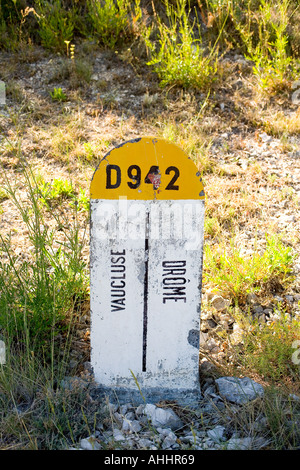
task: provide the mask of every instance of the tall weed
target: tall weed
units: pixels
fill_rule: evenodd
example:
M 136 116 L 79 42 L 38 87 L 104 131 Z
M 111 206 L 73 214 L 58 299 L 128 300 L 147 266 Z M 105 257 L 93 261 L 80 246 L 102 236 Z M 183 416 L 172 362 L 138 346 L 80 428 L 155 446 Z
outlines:
M 290 0 L 285 0 L 275 5 L 271 0 L 260 0 L 258 9 L 252 9 L 252 2 L 248 1 L 248 9 L 244 12 L 246 20 L 242 22 L 233 10 L 232 16 L 236 29 L 239 33 L 244 47 L 246 57 L 254 63 L 253 71 L 257 78 L 260 88 L 270 90 L 275 90 L 285 85 L 285 81 L 291 74 L 292 57 L 288 55 L 288 29 L 290 17 L 289 8 Z
M 35 3 L 37 4 L 38 22 L 39 27 L 38 32 L 43 46 L 48 49 L 56 51 L 63 51 L 65 47 L 64 41 L 71 41 L 73 37 L 77 14 L 75 7 L 67 10 L 64 8 L 61 0 L 55 0 L 51 2 L 44 0 L 39 0 Z
M 150 56 L 150 60 L 147 64 L 157 73 L 162 87 L 169 85 L 175 85 L 185 87 L 193 87 L 205 90 L 209 89 L 211 85 L 217 78 L 218 67 L 217 46 L 217 42 L 211 47 L 209 52 L 206 51 L 202 40 L 200 25 L 197 17 L 193 22 L 191 19 L 191 10 L 187 0 L 177 0 L 176 6 L 173 6 L 169 0 L 165 0 L 166 15 L 168 19 L 168 25 L 156 14 L 157 30 L 157 41 L 153 41 L 151 37 L 152 27 L 148 28 L 144 35 L 145 42 L 147 46 Z
M 289 381 L 295 381 L 297 385 L 299 378 L 299 365 L 293 363 L 292 359 L 294 350 L 293 347 L 294 340 L 299 342 L 300 336 L 300 321 L 296 317 L 292 318 L 284 311 L 278 309 L 277 318 L 264 324 L 262 324 L 257 321 L 251 321 L 243 340 L 244 350 L 244 354 L 240 359 L 248 369 L 254 370 L 260 375 L 274 383 Z
M 23 175 L 28 197 L 28 202 L 21 200 L 15 187 L 7 180 L 5 190 L 18 210 L 27 229 L 30 246 L 29 256 L 23 258 L 14 254 L 9 237 L 0 237 L 1 246 L 0 275 L 0 325 L 10 338 L 26 346 L 30 343 L 30 349 L 40 351 L 46 351 L 53 338 L 63 331 L 68 331 L 75 306 L 87 296 L 87 268 L 82 256 L 82 252 L 85 240 L 80 238 L 79 233 L 81 229 L 77 215 L 77 205 L 73 205 L 74 216 L 73 225 L 51 206 L 52 225 L 45 220 L 45 206 L 42 200 L 37 195 L 40 191 L 32 169 L 23 167 Z M 58 233 L 62 234 L 57 240 Z
M 141 16 L 140 0 L 136 0 L 133 2 L 130 0 L 88 0 L 87 7 L 88 16 L 92 26 L 93 34 L 98 40 L 100 44 L 111 49 L 113 49 L 117 44 L 119 42 L 125 41 L 133 35 L 134 26 L 140 18 Z
M 206 282 L 213 287 L 216 287 L 230 297 L 234 302 L 243 304 L 248 293 L 256 291 L 259 294 L 265 290 L 272 289 L 272 282 L 274 285 L 285 284 L 290 279 L 290 275 L 292 268 L 293 256 L 291 248 L 284 245 L 280 237 L 274 235 L 266 237 L 266 249 L 262 254 L 256 250 L 251 256 L 243 254 L 232 242 L 231 246 L 227 248 L 219 244 L 217 248 L 208 246 L 205 249 L 205 262 L 204 277 Z

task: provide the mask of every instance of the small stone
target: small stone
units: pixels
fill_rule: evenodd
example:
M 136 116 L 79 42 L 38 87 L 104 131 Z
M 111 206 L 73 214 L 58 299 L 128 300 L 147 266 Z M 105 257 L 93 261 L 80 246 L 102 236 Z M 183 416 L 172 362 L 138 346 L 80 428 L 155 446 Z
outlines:
M 263 309 L 264 310 L 262 306 L 260 305 L 254 305 L 253 308 L 254 313 L 257 315 L 263 313 Z
M 75 369 L 78 365 L 78 361 L 74 359 L 71 359 L 69 363 L 70 370 L 71 369 Z
M 243 341 L 244 335 L 244 331 L 236 322 L 233 326 L 233 331 L 230 336 L 230 340 L 233 345 L 237 345 L 242 343 Z
M 133 421 L 135 418 L 135 413 L 132 411 L 130 411 L 125 414 L 125 419 L 131 421 Z
M 268 427 L 268 421 L 266 417 L 262 417 L 254 421 L 253 426 L 252 424 L 252 428 L 254 431 L 261 432 L 259 433 L 265 432 Z
M 270 440 L 265 439 L 264 437 L 259 436 L 255 438 L 252 444 L 252 448 L 255 450 L 258 450 L 266 447 L 270 444 Z
M 259 136 L 263 142 L 270 142 L 272 139 L 272 137 L 268 135 L 264 132 L 260 134 L 259 135 Z
M 88 438 L 81 439 L 80 444 L 81 449 L 86 450 L 99 450 L 101 449 L 101 445 L 97 442 L 93 436 L 91 436 Z
M 152 447 L 154 443 L 150 440 L 145 438 L 142 438 L 138 440 L 138 444 L 140 449 L 146 449 L 151 448 L 151 445 Z
M 175 445 L 176 444 L 177 438 L 175 434 L 171 431 L 170 430 L 164 439 L 162 445 L 162 449 L 168 449 Z
M 211 318 L 210 318 L 206 320 L 206 326 L 209 328 L 207 329 L 212 329 L 216 327 L 217 325 L 217 323 Z
M 222 311 L 224 310 L 230 305 L 230 301 L 225 299 L 221 296 L 219 295 L 217 295 L 213 297 L 211 301 L 212 306 L 218 311 Z
M 247 296 L 247 303 L 252 304 L 256 304 L 258 302 L 258 298 L 255 293 L 249 293 Z
M 216 427 L 212 429 L 207 432 L 208 437 L 215 442 L 224 441 L 225 439 L 225 427 L 221 426 L 222 425 L 217 425 Z
M 263 386 L 259 384 L 247 377 L 242 378 L 230 377 L 222 377 L 215 380 L 220 396 L 233 403 L 239 404 L 243 404 L 253 400 L 259 397 L 263 396 L 264 392 Z
M 113 415 L 117 423 L 117 424 L 121 426 L 123 422 L 123 418 L 121 414 L 117 412 L 113 413 Z
M 141 431 L 141 426 L 139 422 L 140 421 L 135 420 L 131 421 L 127 419 L 124 419 L 122 426 L 122 430 L 126 432 L 137 433 Z
M 266 308 L 265 310 L 264 308 L 264 313 L 269 316 L 272 315 L 273 311 L 271 308 Z
M 247 438 L 231 438 L 228 442 L 227 446 L 227 450 L 250 450 L 252 446 L 252 439 L 249 437 L 245 437 Z
M 120 406 L 119 410 L 122 415 L 125 415 L 129 408 L 129 405 L 127 404 L 123 404 L 125 405 Z
M 152 404 L 147 404 L 145 407 L 144 412 L 151 421 L 154 427 L 158 427 L 160 426 L 165 427 L 169 427 L 172 429 L 177 429 L 183 426 L 183 423 L 173 410 L 160 408 Z
M 205 347 L 205 345 L 208 339 L 208 334 L 206 332 L 200 331 L 200 343 L 201 347 Z
M 109 403 L 105 404 L 103 408 L 104 412 L 113 413 L 117 412 L 118 408 L 119 408 L 117 404 L 112 403 Z
M 260 324 L 265 323 L 266 323 L 266 317 L 264 313 L 263 313 L 258 316 L 258 320 Z
M 90 373 L 91 375 L 93 372 L 93 368 L 91 364 L 91 362 L 87 361 L 83 363 L 84 370 Z
M 200 371 L 201 375 L 205 376 L 205 377 L 213 375 L 217 373 L 217 367 L 212 363 L 205 359 L 200 363 Z
M 113 438 L 117 441 L 121 441 L 126 440 L 126 439 L 123 433 L 118 429 L 114 429 L 113 434 Z
M 208 302 L 210 302 L 213 298 L 215 296 L 219 293 L 218 292 L 210 290 L 209 290 L 205 292 L 204 299 L 205 300 Z
M 209 397 L 213 395 L 215 395 L 216 390 L 214 385 L 211 385 L 207 387 L 204 389 L 203 387 L 203 396 L 205 397 Z
M 136 408 L 136 415 L 139 416 L 144 414 L 144 411 L 145 405 L 142 404 L 140 405 Z

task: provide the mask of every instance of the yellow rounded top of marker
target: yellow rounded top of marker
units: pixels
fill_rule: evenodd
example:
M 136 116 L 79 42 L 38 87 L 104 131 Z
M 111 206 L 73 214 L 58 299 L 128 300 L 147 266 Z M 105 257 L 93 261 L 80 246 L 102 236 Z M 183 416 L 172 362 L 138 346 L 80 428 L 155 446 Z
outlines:
M 100 162 L 93 175 L 90 188 L 90 199 L 118 199 L 122 197 L 132 200 L 149 200 L 204 199 L 204 189 L 201 177 L 194 162 L 175 144 L 162 139 L 151 137 L 145 137 L 126 142 L 110 151 Z

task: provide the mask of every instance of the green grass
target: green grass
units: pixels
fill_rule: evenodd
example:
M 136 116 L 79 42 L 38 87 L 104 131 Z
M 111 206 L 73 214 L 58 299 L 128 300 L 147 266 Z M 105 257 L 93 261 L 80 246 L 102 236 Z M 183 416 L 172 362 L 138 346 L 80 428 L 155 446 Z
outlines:
M 65 375 L 69 373 L 67 353 L 58 362 L 55 357 L 57 353 L 53 349 L 47 368 L 43 360 L 28 350 L 20 351 L 20 347 L 15 349 L 11 343 L 7 343 L 9 351 L 6 364 L 0 368 L 0 450 L 66 450 L 72 445 L 77 446 L 81 438 L 89 436 L 95 432 L 95 426 L 106 420 L 102 402 L 95 400 L 92 405 L 85 388 L 75 387 L 71 390 L 66 389 L 62 386 Z M 66 345 L 63 352 L 67 350 Z
M 34 173 L 29 169 L 23 167 L 23 176 L 28 195 L 27 205 L 19 196 L 16 188 L 6 181 L 6 192 L 15 205 L 28 231 L 28 241 L 31 246 L 31 256 L 25 260 L 15 255 L 9 238 L 1 236 L 1 254 L 5 256 L 6 261 L 0 261 L 0 286 L 2 294 L 0 300 L 0 323 L 6 331 L 9 338 L 23 344 L 30 342 L 30 348 L 34 351 L 41 351 L 45 353 L 48 346 L 53 338 L 63 332 L 67 332 L 76 305 L 86 298 L 88 286 L 87 281 L 87 268 L 81 258 L 84 241 L 79 239 L 79 232 L 81 228 L 77 217 L 77 205 L 73 204 L 73 221 L 72 225 L 51 206 L 52 227 L 45 221 L 44 208 L 45 201 L 49 205 L 49 201 L 54 199 L 73 196 L 71 186 L 59 179 L 54 181 L 51 188 L 44 186 L 44 194 L 37 199 L 36 194 L 41 195 Z M 59 242 L 54 242 L 59 230 L 62 235 Z
M 254 63 L 253 71 L 258 80 L 258 83 L 261 88 L 269 91 L 279 89 L 285 86 L 288 78 L 292 78 L 291 70 L 292 58 L 289 54 L 287 48 L 289 39 L 287 30 L 290 20 L 289 15 L 293 14 L 289 10 L 290 2 L 286 0 L 275 5 L 273 1 L 267 0 L 261 0 L 257 10 L 253 11 L 249 8 L 246 15 L 247 17 L 246 23 L 241 21 L 236 16 L 234 19 L 236 28 L 239 32 L 243 43 L 246 49 L 246 57 Z M 256 31 L 257 35 L 253 35 L 254 31 Z
M 71 181 L 60 178 L 54 179 L 49 183 L 40 175 L 36 175 L 36 195 L 40 203 L 46 207 L 49 210 L 65 201 L 78 212 L 89 212 L 89 200 L 84 190 L 80 187 L 78 192 L 73 186 Z
M 65 93 L 63 92 L 61 88 L 54 88 L 52 92 L 50 92 L 50 93 L 52 100 L 57 101 L 66 101 L 67 97 Z
M 77 13 L 75 3 L 71 9 L 66 9 L 61 0 L 55 0 L 51 2 L 43 0 L 38 0 L 36 3 L 36 9 L 38 28 L 38 33 L 40 37 L 42 45 L 47 49 L 55 51 L 63 51 L 65 47 L 64 41 L 69 41 L 73 39 L 75 25 Z
M 147 63 L 158 75 L 162 87 L 169 86 L 194 87 L 203 90 L 209 89 L 211 84 L 217 79 L 218 65 L 217 42 L 210 48 L 210 52 L 207 55 L 202 39 L 200 28 L 195 32 L 195 29 L 199 23 L 190 21 L 190 16 L 188 11 L 187 13 L 188 4 L 187 0 L 178 0 L 175 7 L 169 1 L 165 1 L 166 13 L 169 25 L 162 21 L 158 15 L 156 16 L 158 33 L 157 42 L 152 39 L 150 26 L 145 35 L 145 39 L 150 55 L 150 59 Z
M 191 3 L 187 0 L 165 1 L 152 12 L 151 23 L 149 19 L 149 13 L 141 7 L 140 0 L 89 0 L 86 5 L 73 1 L 55 0 L 51 2 L 44 0 L 36 0 L 31 8 L 24 9 L 21 2 L 15 1 L 9 9 L 6 4 L 0 10 L 0 47 L 17 49 L 18 45 L 26 50 L 34 40 L 47 49 L 66 54 L 66 45 L 78 37 L 98 42 L 100 46 L 113 50 L 129 45 L 130 57 L 135 58 L 135 51 L 146 46 L 148 53 L 147 63 L 158 77 L 162 86 L 192 87 L 202 90 L 209 90 L 220 78 L 222 72 L 219 66 L 219 50 L 225 52 L 233 48 L 239 49 L 253 64 L 253 73 L 260 89 L 276 93 L 288 88 L 291 80 L 295 80 L 299 69 L 300 43 L 296 26 L 300 14 L 297 0 L 285 0 L 279 4 L 271 0 L 246 0 L 241 3 L 225 0 L 221 2 L 207 0 L 203 3 Z M 207 29 L 204 37 L 200 19 L 206 25 Z M 85 73 L 86 67 L 78 65 L 79 73 Z
M 272 287 L 272 283 L 284 286 L 293 279 L 290 275 L 292 270 L 293 255 L 291 247 L 285 245 L 279 236 L 274 235 L 266 237 L 266 247 L 263 253 L 256 251 L 250 256 L 243 253 L 235 246 L 233 240 L 230 245 L 225 246 L 221 244 L 212 247 L 208 245 L 205 248 L 205 259 L 204 278 L 206 283 L 211 286 L 224 292 L 224 295 L 230 298 L 233 304 L 244 304 L 247 294 L 255 291 L 258 295 L 265 291 L 269 291 Z M 210 219 L 205 224 L 216 224 L 215 219 Z
M 279 308 L 277 314 L 277 318 L 265 324 L 261 324 L 257 321 L 251 321 L 247 330 L 247 334 L 244 335 L 244 356 L 241 360 L 246 364 L 248 370 L 254 370 L 271 383 L 286 383 L 293 382 L 297 384 L 299 380 L 299 365 L 292 362 L 294 350 L 293 346 L 294 342 L 300 340 L 300 322 L 298 318 L 293 318 L 286 312 Z
M 100 44 L 105 46 L 113 50 L 117 44 L 123 43 L 134 36 L 134 26 L 141 16 L 140 1 L 136 0 L 133 2 L 130 0 L 107 0 L 103 2 L 95 0 L 88 0 L 87 5 L 88 17 L 92 27 L 94 37 L 98 40 Z

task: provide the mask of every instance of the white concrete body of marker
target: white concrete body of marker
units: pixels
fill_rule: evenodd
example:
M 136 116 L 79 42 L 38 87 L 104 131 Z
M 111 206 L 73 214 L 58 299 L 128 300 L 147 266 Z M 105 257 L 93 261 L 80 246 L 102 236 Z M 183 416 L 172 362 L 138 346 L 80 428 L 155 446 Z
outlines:
M 203 185 L 195 164 L 174 144 L 156 138 L 143 138 L 127 142 L 113 150 L 102 159 L 94 174 L 91 185 L 90 291 L 91 295 L 91 360 L 95 377 L 104 393 L 121 401 L 141 402 L 142 396 L 149 402 L 172 399 L 184 404 L 195 404 L 200 396 L 199 373 L 199 340 L 203 251 L 204 197 Z

